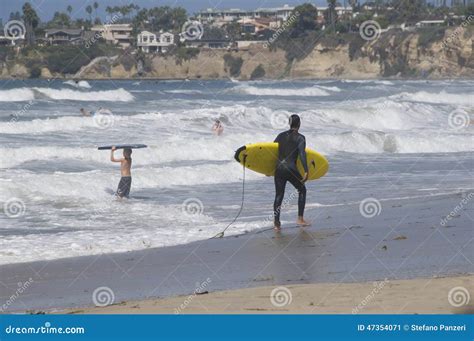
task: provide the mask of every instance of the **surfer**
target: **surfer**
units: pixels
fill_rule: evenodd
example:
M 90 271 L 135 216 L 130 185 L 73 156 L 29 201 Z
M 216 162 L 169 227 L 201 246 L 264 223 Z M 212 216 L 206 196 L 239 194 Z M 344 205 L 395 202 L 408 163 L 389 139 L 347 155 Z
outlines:
M 124 197 L 128 198 L 130 192 L 132 180 L 131 175 L 131 168 L 132 160 L 131 156 L 132 152 L 132 149 L 126 147 L 123 151 L 123 158 L 117 159 L 114 156 L 114 151 L 117 149 L 114 145 L 111 150 L 111 162 L 121 162 L 121 177 L 116 194 L 120 198 Z
M 219 136 L 223 133 L 224 129 L 224 128 L 220 120 L 218 119 L 216 119 L 214 124 L 212 128 L 213 132 L 218 136 Z
M 299 194 L 298 203 L 298 215 L 297 224 L 301 226 L 311 225 L 303 219 L 306 200 L 306 190 L 305 183 L 308 178 L 308 174 L 307 157 L 305 151 L 306 145 L 305 137 L 299 131 L 301 121 L 299 115 L 292 115 L 289 120 L 290 130 L 280 133 L 274 141 L 279 144 L 278 153 L 278 161 L 274 179 L 275 183 L 274 220 L 274 227 L 277 231 L 281 229 L 280 215 L 281 207 L 284 196 L 285 188 L 288 181 L 297 189 Z M 305 173 L 302 177 L 297 168 L 296 163 L 299 155 Z

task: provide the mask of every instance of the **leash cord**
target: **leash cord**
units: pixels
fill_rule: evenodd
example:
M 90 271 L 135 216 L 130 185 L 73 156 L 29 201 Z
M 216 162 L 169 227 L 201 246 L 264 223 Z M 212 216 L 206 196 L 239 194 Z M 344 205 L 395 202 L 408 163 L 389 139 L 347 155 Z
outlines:
M 232 222 L 227 225 L 224 230 L 214 236 L 215 237 L 209 238 L 212 239 L 223 238 L 226 231 L 226 230 L 236 222 L 243 210 L 244 205 L 245 187 L 245 163 L 247 155 L 244 155 L 243 170 L 242 192 L 242 199 L 240 208 L 238 213 L 235 217 Z

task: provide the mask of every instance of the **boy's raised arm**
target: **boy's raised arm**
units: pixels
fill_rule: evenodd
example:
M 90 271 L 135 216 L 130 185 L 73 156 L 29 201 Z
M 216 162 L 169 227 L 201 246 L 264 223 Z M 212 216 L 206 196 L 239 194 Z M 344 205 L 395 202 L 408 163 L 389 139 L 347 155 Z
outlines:
M 121 159 L 115 159 L 114 154 L 114 153 L 116 149 L 116 148 L 114 145 L 111 149 L 111 155 L 110 160 L 113 162 L 120 162 L 123 160 Z

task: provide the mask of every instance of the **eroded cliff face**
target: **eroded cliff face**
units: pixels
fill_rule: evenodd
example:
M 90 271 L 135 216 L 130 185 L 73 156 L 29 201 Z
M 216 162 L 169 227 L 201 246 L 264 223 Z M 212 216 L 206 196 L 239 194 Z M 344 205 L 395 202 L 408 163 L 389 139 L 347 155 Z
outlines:
M 456 29 L 447 29 L 441 40 L 436 40 L 429 43 L 423 42 L 424 37 L 416 33 L 411 33 L 400 36 L 393 35 L 385 38 L 389 40 L 388 44 L 384 44 L 377 45 L 378 42 L 368 45 L 366 48 L 376 55 L 381 66 L 381 75 L 386 77 L 395 76 L 416 77 L 437 78 L 451 78 L 466 77 L 470 78 L 474 76 L 474 63 L 472 30 L 463 31 L 453 39 L 455 35 Z
M 119 57 L 112 58 L 100 57 L 81 69 L 74 77 L 89 79 L 124 78 L 191 79 L 221 79 L 231 77 L 231 73 L 224 60 L 224 56 L 230 53 L 233 58 L 242 58 L 243 62 L 238 79 L 248 80 L 258 65 L 262 65 L 267 79 L 293 78 L 297 79 L 322 78 L 337 78 L 360 79 L 389 77 L 412 78 L 474 78 L 473 28 L 460 29 L 452 28 L 445 31 L 443 36 L 428 39 L 419 32 L 390 32 L 382 34 L 379 38 L 373 41 L 364 41 L 356 37 L 358 41 L 343 42 L 330 48 L 320 43 L 315 45 L 314 49 L 302 59 L 288 62 L 285 51 L 280 49 L 270 50 L 260 45 L 251 45 L 248 49 L 235 52 L 220 50 L 201 50 L 197 56 L 187 60 L 177 60 L 175 56 L 148 55 L 145 62 L 136 60 L 136 57 L 130 56 L 125 61 Z M 13 77 L 27 78 L 29 73 L 26 67 L 18 63 L 2 63 L 0 71 L 0 77 L 5 78 Z M 42 68 L 41 76 L 46 78 L 63 76 L 50 73 L 47 68 Z
M 383 34 L 379 39 L 362 43 L 355 47 L 350 43 L 340 44 L 332 48 L 319 44 L 303 59 L 290 62 L 286 59 L 284 50 L 271 51 L 259 45 L 253 45 L 248 50 L 231 53 L 233 57 L 241 57 L 243 62 L 239 79 L 247 80 L 258 65 L 262 65 L 265 71 L 265 78 L 273 79 L 288 78 L 346 78 L 361 79 L 387 77 L 415 77 L 427 78 L 474 77 L 474 63 L 472 30 L 457 31 L 453 28 L 446 31 L 443 36 L 431 41 L 419 41 L 423 37 L 418 33 L 391 32 Z M 142 77 L 161 78 L 217 79 L 231 77 L 224 63 L 224 55 L 229 52 L 220 50 L 203 50 L 195 58 L 178 63 L 174 57 L 155 56 L 151 61 L 151 69 L 143 73 Z M 111 67 L 109 77 L 128 78 L 137 76 L 137 69 L 133 68 L 127 71 L 119 65 Z M 97 78 L 96 70 L 90 70 L 84 77 Z M 449 40 L 449 44 L 443 43 Z
M 167 79 L 221 79 L 230 77 L 230 73 L 224 62 L 224 55 L 230 53 L 224 50 L 202 50 L 197 56 L 191 59 L 178 61 L 174 56 L 153 56 L 145 62 L 146 66 L 139 73 L 138 59 L 133 67 L 126 68 L 121 63 L 119 58 L 113 63 L 97 63 L 83 69 L 80 76 L 83 78 L 132 78 L 137 77 Z M 243 61 L 239 79 L 250 79 L 251 74 L 258 65 L 262 64 L 265 70 L 265 77 L 270 78 L 280 78 L 284 76 L 285 68 L 287 64 L 284 51 L 280 50 L 279 51 L 271 52 L 259 46 L 251 46 L 248 50 L 231 53 L 234 58 L 241 57 Z
M 318 44 L 308 56 L 304 59 L 293 63 L 290 75 L 293 78 L 344 78 L 363 79 L 376 78 L 381 76 L 381 68 L 379 61 L 373 61 L 368 57 L 363 57 L 353 60 L 349 57 L 349 45 L 341 45 L 329 51 L 325 46 Z

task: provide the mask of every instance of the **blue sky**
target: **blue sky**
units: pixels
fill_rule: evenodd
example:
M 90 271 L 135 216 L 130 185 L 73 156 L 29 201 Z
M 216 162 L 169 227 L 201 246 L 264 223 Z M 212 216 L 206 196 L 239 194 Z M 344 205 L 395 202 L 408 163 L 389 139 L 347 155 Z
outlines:
M 285 4 L 293 5 L 308 2 L 318 5 L 326 4 L 326 0 L 314 0 L 310 1 L 300 0 L 132 0 L 96 0 L 99 4 L 99 15 L 105 18 L 105 7 L 115 5 L 124 5 L 131 2 L 142 7 L 152 7 L 165 5 L 174 6 L 181 6 L 187 9 L 188 13 L 191 14 L 202 9 L 213 7 L 222 8 L 239 8 L 248 9 L 260 7 L 272 7 L 281 6 Z M 94 0 L 28 0 L 35 8 L 42 20 L 50 20 L 55 11 L 65 11 L 68 5 L 73 6 L 73 17 L 87 17 L 85 6 L 93 4 Z M 8 20 L 11 11 L 21 11 L 22 4 L 26 1 L 20 0 L 0 0 L 1 5 L 0 14 L 0 18 L 2 18 L 4 23 Z M 343 4 L 343 0 L 339 1 Z

